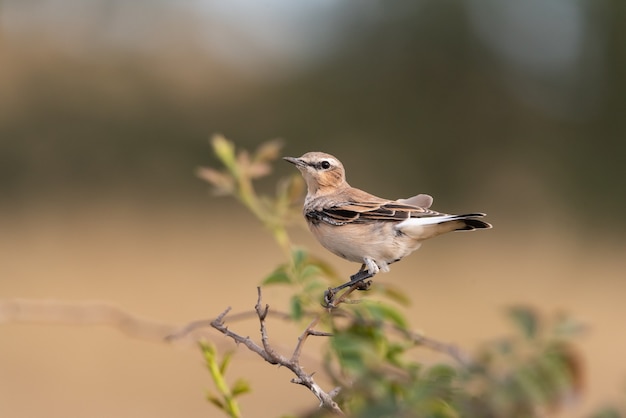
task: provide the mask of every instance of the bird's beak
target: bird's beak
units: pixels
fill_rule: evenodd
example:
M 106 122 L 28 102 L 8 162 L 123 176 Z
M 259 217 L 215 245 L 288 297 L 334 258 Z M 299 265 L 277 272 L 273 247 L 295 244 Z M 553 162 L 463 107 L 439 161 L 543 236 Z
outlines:
M 293 164 L 297 167 L 302 167 L 306 165 L 304 161 L 302 159 L 293 157 L 283 157 L 283 159 Z

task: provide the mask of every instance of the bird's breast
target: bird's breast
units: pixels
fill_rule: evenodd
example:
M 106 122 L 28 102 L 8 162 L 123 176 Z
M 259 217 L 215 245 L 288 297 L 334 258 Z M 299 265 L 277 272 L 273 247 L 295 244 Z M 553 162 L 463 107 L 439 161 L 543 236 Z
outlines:
M 365 256 L 381 261 L 392 262 L 402 258 L 419 247 L 420 243 L 395 230 L 392 222 L 378 222 L 370 224 L 354 224 L 334 225 L 313 219 L 308 219 L 309 228 L 321 245 L 336 255 L 347 260 L 362 263 Z

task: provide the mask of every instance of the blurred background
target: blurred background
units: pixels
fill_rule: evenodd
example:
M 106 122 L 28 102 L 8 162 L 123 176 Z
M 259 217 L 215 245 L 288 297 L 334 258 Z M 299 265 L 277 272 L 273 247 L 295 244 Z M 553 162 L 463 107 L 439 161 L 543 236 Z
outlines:
M 230 304 L 237 311 L 254 307 L 257 283 L 284 259 L 268 234 L 231 199 L 214 197 L 194 173 L 196 167 L 216 165 L 207 140 L 218 131 L 246 149 L 278 136 L 284 140 L 286 156 L 317 150 L 333 153 L 344 162 L 352 185 L 392 199 L 427 192 L 435 197 L 434 209 L 446 212 L 485 211 L 496 228 L 487 232 L 450 235 L 431 242 L 377 280 L 395 284 L 411 295 L 413 326 L 436 338 L 470 349 L 509 330 L 502 309 L 516 302 L 531 305 L 546 313 L 570 312 L 590 326 L 579 347 L 587 365 L 586 394 L 560 415 L 578 417 L 623 398 L 626 391 L 626 336 L 623 331 L 626 211 L 626 3 L 619 1 L 425 0 L 395 3 L 376 1 L 221 1 L 7 0 L 0 2 L 0 298 L 109 302 L 143 317 L 174 324 L 215 316 Z M 44 414 L 50 417 L 218 416 L 218 412 L 203 399 L 211 383 L 195 348 L 131 339 L 110 328 L 3 323 L 0 329 L 0 414 L 20 418 Z M 232 377 L 249 376 L 254 392 L 241 398 L 244 416 L 273 417 L 314 408 L 317 400 L 303 388 L 289 383 L 289 372 L 268 366 L 239 348 Z M 326 253 L 303 228 L 295 227 L 293 239 L 334 264 L 346 277 L 358 267 Z M 287 349 L 295 344 L 298 328 L 276 323 L 275 339 Z M 279 161 L 275 174 L 260 186 L 269 193 L 278 177 L 294 173 L 292 167 Z M 281 290 L 267 289 L 266 302 L 278 308 L 287 304 Z M 255 335 L 255 323 L 240 326 Z

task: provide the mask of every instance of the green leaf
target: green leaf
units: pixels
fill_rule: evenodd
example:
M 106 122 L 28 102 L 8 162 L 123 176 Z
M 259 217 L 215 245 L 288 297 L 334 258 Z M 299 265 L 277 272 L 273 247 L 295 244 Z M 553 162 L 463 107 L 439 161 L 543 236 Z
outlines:
M 290 301 L 291 309 L 291 315 L 294 320 L 298 320 L 302 318 L 303 314 L 303 310 L 301 298 L 296 295 L 292 296 L 292 297 Z
M 300 271 L 299 278 L 303 280 L 319 275 L 320 275 L 321 271 L 321 269 L 317 266 L 313 264 L 308 264 Z
M 539 318 L 535 311 L 530 308 L 521 306 L 508 308 L 508 312 L 509 316 L 518 328 L 527 339 L 533 339 L 537 336 L 539 325 Z
M 448 365 L 442 364 L 438 364 L 428 369 L 427 375 L 429 380 L 436 381 L 447 385 L 451 385 L 453 381 L 457 376 L 457 371 L 452 367 Z
M 390 343 L 387 348 L 386 359 L 392 364 L 399 367 L 404 367 L 405 365 L 403 361 L 402 357 L 406 351 L 406 346 L 401 344 L 394 343 Z
M 206 397 L 209 402 L 210 402 L 220 409 L 223 410 L 225 409 L 223 402 L 217 397 L 214 395 L 210 393 L 208 393 Z
M 362 304 L 367 310 L 373 318 L 381 320 L 388 321 L 393 323 L 399 327 L 406 329 L 407 325 L 407 321 L 403 314 L 394 308 L 386 304 L 380 303 L 368 303 Z
M 388 298 L 393 301 L 403 306 L 410 306 L 411 300 L 406 292 L 392 285 L 388 284 L 375 283 L 377 289 L 381 289 L 383 294 Z
M 225 166 L 232 170 L 235 166 L 236 162 L 235 153 L 235 147 L 233 143 L 229 141 L 223 136 L 218 134 L 212 137 L 211 142 L 214 152 L 216 155 L 222 162 Z
M 544 387 L 537 377 L 537 370 L 530 364 L 518 369 L 512 376 L 512 378 L 517 385 L 519 389 L 518 395 L 520 399 L 531 404 L 539 404 L 544 402 L 546 397 L 544 391 Z
M 216 356 L 217 352 L 216 348 L 214 344 L 209 342 L 200 342 L 199 344 L 202 352 L 207 362 L 212 361 L 214 361 Z
M 338 275 L 334 268 L 328 263 L 319 258 L 309 255 L 308 260 L 310 264 L 314 265 L 321 271 L 322 275 L 329 279 L 334 279 L 338 278 Z
M 230 351 L 226 353 L 225 353 L 223 357 L 222 361 L 220 364 L 220 372 L 223 376 L 224 375 L 233 357 L 233 353 L 234 352 Z
M 324 289 L 328 287 L 321 281 L 319 280 L 311 280 L 306 283 L 303 287 L 302 291 L 306 294 L 313 294 L 317 293 L 320 289 Z
M 360 374 L 367 373 L 369 369 L 369 365 L 380 364 L 380 351 L 377 342 L 367 336 L 361 335 L 356 335 L 352 333 L 336 334 L 331 340 L 331 345 L 342 368 L 346 369 L 354 373 Z
M 238 379 L 234 384 L 231 390 L 231 392 L 233 396 L 238 396 L 247 393 L 251 392 L 251 388 L 249 384 L 246 380 L 242 379 Z
M 285 266 L 281 266 L 278 268 L 267 277 L 263 280 L 262 285 L 278 284 L 288 284 L 292 283 L 291 276 L 285 271 Z
M 292 251 L 292 258 L 295 270 L 300 270 L 303 266 L 304 261 L 307 259 L 307 252 L 301 248 L 297 248 Z

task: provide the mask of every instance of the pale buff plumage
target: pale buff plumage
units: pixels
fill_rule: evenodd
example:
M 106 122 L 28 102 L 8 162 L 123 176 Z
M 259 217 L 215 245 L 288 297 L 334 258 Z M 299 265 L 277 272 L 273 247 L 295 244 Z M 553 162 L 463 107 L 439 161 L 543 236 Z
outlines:
M 303 212 L 312 233 L 325 248 L 342 258 L 362 264 L 361 270 L 367 269 L 370 277 L 380 271 L 389 271 L 389 264 L 398 261 L 419 248 L 424 240 L 452 231 L 491 228 L 491 225 L 477 218 L 484 216 L 481 212 L 461 215 L 450 215 L 429 209 L 433 199 L 429 195 L 421 194 L 408 199 L 392 200 L 383 199 L 351 186 L 346 182 L 344 167 L 338 159 L 329 154 L 318 152 L 309 152 L 298 158 L 284 157 L 301 171 L 307 185 L 308 191 L 305 201 Z

